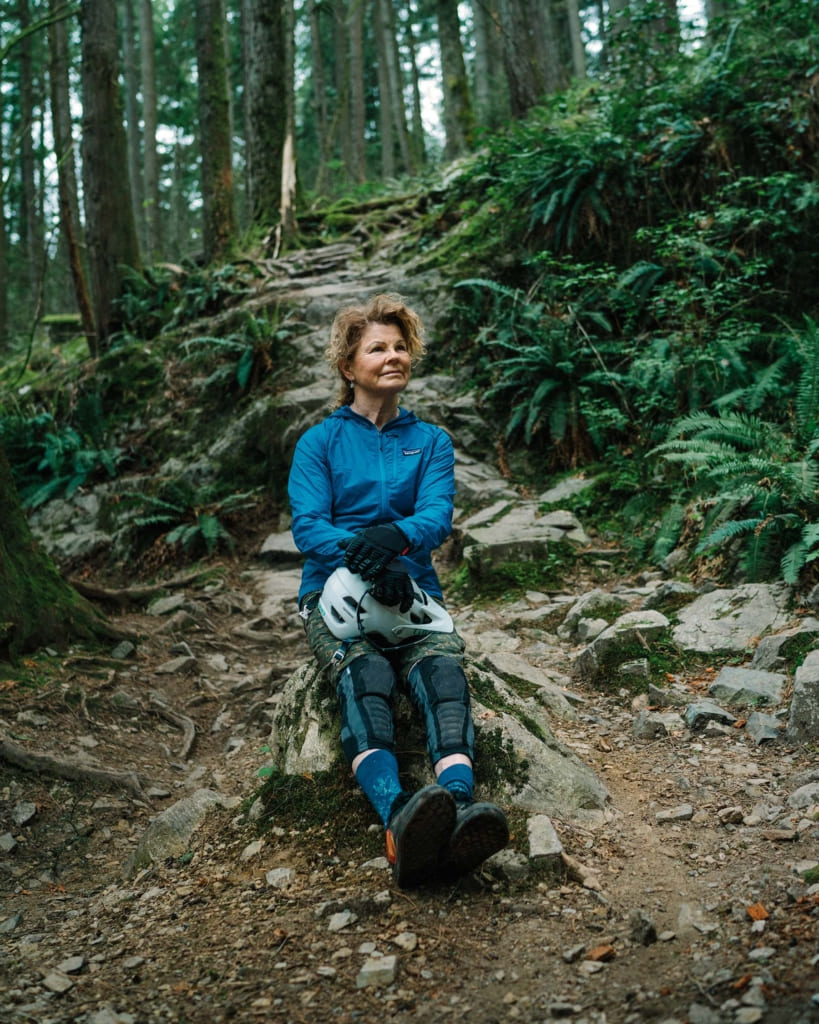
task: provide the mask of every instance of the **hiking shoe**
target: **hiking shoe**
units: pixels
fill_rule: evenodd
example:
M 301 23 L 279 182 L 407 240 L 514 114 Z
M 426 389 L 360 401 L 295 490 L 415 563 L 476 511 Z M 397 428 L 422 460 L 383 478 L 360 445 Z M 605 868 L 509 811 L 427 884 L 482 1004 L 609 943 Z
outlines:
M 488 858 L 505 847 L 509 840 L 509 826 L 504 812 L 496 805 L 486 802 L 478 803 L 463 801 L 456 804 L 456 824 L 439 867 L 440 875 L 446 880 L 453 880 L 471 872 Z
M 397 799 L 393 807 L 386 835 L 387 857 L 393 868 L 393 874 L 398 887 L 407 888 L 434 879 L 442 852 L 446 849 L 455 826 L 456 814 L 455 802 L 451 794 L 444 788 L 433 784 L 423 788 L 410 797 L 402 796 Z

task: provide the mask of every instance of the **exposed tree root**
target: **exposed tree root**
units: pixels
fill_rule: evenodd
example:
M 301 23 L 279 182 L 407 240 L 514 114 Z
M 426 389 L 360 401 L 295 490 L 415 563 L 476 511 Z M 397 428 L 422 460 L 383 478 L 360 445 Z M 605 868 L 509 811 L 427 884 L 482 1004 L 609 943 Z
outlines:
M 144 603 L 165 590 L 179 588 L 195 582 L 212 570 L 201 570 L 154 584 L 116 589 L 108 589 L 77 579 L 72 579 L 68 581 L 73 588 L 85 598 L 126 608 L 131 605 Z
M 157 710 L 161 717 L 175 725 L 183 731 L 183 742 L 178 754 L 179 758 L 184 761 L 188 758 L 196 736 L 196 728 L 194 722 L 188 717 L 172 709 L 157 692 L 152 691 L 150 695 L 150 705 Z
M 45 754 L 32 752 L 3 737 L 0 741 L 0 760 L 24 770 L 51 777 L 86 783 L 108 789 L 125 789 L 141 801 L 147 804 L 151 803 L 135 772 L 120 772 L 86 765 L 82 765 Z

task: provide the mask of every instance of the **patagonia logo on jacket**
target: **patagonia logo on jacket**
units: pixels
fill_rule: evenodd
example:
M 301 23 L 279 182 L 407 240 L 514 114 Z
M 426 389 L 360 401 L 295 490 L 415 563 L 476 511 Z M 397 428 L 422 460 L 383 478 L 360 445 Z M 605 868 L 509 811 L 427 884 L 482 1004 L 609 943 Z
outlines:
M 410 456 L 417 455 L 422 453 L 423 449 L 419 447 L 420 448 L 412 448 L 410 449 L 406 448 L 402 449 L 402 454 L 405 456 Z

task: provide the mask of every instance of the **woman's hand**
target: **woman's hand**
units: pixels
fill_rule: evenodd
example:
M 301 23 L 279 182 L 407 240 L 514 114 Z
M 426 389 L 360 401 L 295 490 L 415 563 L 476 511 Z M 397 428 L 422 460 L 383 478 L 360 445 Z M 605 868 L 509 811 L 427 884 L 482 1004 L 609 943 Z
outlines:
M 384 572 L 388 565 L 399 555 L 405 554 L 409 549 L 409 544 L 403 532 L 394 524 L 383 524 L 366 528 L 349 540 L 340 542 L 340 546 L 345 549 L 344 565 L 352 572 L 357 573 L 366 581 L 372 580 Z
M 406 612 L 413 606 L 414 592 L 410 576 L 404 571 L 387 569 L 374 580 L 371 587 L 372 596 L 381 604 L 389 606 L 398 606 L 401 612 Z

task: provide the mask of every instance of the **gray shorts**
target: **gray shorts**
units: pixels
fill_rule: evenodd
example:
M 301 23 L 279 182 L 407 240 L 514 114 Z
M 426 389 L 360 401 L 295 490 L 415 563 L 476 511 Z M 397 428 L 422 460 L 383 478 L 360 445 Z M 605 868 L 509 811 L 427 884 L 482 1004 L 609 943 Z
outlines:
M 319 592 L 304 596 L 302 603 L 303 613 L 310 610 L 304 626 L 309 646 L 320 667 L 334 687 L 340 675 L 351 661 L 364 654 L 380 654 L 388 659 L 399 679 L 405 682 L 412 666 L 422 658 L 435 655 L 452 657 L 462 663 L 465 650 L 465 643 L 458 633 L 430 633 L 409 644 L 380 647 L 363 637 L 342 641 L 335 637 L 330 631 L 317 608 Z

